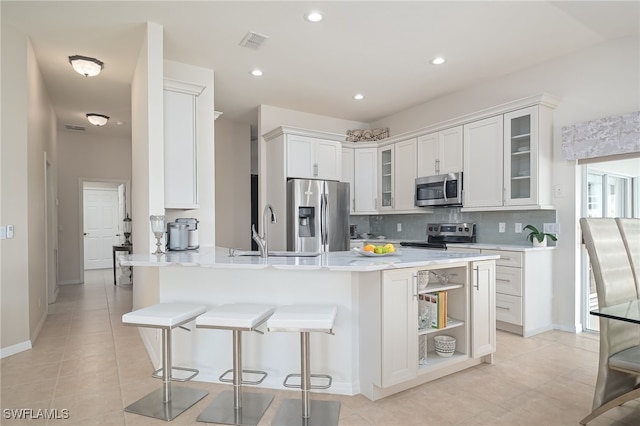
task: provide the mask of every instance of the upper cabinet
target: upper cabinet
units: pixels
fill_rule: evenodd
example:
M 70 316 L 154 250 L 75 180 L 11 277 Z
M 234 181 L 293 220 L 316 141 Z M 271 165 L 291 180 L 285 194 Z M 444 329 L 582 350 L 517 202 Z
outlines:
M 355 180 L 354 159 L 354 148 L 349 148 L 343 147 L 341 153 L 342 151 L 342 164 L 341 181 L 349 184 L 350 190 L 350 201 L 349 199 L 350 206 L 349 208 L 351 213 L 353 213 L 355 208 L 355 197 L 354 184 Z
M 421 177 L 460 172 L 463 170 L 463 126 L 457 126 L 452 128 L 418 137 L 417 142 L 417 156 L 418 160 L 417 167 L 417 176 Z
M 356 148 L 354 151 L 354 185 L 352 188 L 352 196 L 354 199 L 354 213 L 365 214 L 373 214 L 377 213 L 377 148 Z
M 340 176 L 342 171 L 342 152 L 340 142 L 297 135 L 287 135 L 286 147 L 287 165 L 287 177 L 294 178 L 322 179 L 327 180 L 340 180 Z
M 552 208 L 551 201 L 552 109 L 545 105 L 539 104 L 464 125 L 464 209 L 545 209 Z
M 378 148 L 378 187 L 378 196 L 379 204 L 378 209 L 381 211 L 409 211 L 416 210 L 415 203 L 415 179 L 417 176 L 417 163 L 416 159 L 417 139 L 413 138 L 404 141 Z
M 166 79 L 164 83 L 164 168 L 165 208 L 172 209 L 192 209 L 199 208 L 198 195 L 197 142 L 196 118 L 197 114 L 197 99 L 204 89 L 202 86 Z

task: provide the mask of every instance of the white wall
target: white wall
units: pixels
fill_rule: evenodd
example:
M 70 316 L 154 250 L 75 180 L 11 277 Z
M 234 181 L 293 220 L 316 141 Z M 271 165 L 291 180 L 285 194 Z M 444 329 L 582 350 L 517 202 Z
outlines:
M 2 22 L 2 87 L 1 100 L 2 108 L 1 145 L 1 186 L 0 223 L 14 225 L 15 238 L 1 240 L 0 281 L 1 318 L 0 347 L 0 358 L 30 348 L 38 333 L 47 313 L 46 263 L 45 258 L 46 241 L 45 222 L 45 153 L 55 171 L 56 121 L 32 47 L 26 36 L 7 23 Z
M 215 147 L 215 182 L 216 206 L 216 245 L 224 247 L 232 247 L 250 250 L 251 246 L 251 153 L 250 126 L 227 120 L 222 115 L 215 123 L 216 142 Z
M 59 205 L 58 209 L 59 247 L 59 280 L 61 284 L 82 283 L 83 270 L 82 217 L 82 204 L 81 200 L 82 180 L 104 180 L 124 182 L 130 182 L 132 177 L 131 140 L 127 138 L 121 138 L 98 135 L 90 135 L 80 132 L 61 130 L 58 134 L 58 156 L 59 160 L 58 177 L 58 195 Z M 133 234 L 138 231 L 134 227 Z
M 554 255 L 554 320 L 558 328 L 571 331 L 581 331 L 580 245 L 580 234 L 577 219 L 580 213 L 580 186 L 579 171 L 575 161 L 563 161 L 561 153 L 561 128 L 574 123 L 640 110 L 640 41 L 636 38 L 624 38 L 598 45 L 492 81 L 488 81 L 372 123 L 370 127 L 388 127 L 395 135 L 545 91 L 563 99 L 554 114 L 554 142 L 552 186 L 560 185 L 561 195 L 553 199 L 561 229 L 561 234 Z

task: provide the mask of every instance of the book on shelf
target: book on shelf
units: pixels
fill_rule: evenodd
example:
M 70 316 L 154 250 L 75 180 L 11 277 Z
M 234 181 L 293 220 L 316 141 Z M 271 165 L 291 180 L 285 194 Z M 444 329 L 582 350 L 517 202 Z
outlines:
M 426 293 L 419 295 L 421 311 L 427 313 L 425 316 L 429 318 L 425 327 L 420 328 L 445 328 L 447 325 L 447 291 L 440 291 L 433 293 Z

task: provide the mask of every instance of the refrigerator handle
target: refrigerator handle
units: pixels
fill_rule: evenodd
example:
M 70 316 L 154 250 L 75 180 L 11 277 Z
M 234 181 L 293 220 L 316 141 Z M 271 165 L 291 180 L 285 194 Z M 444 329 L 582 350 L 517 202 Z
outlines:
M 327 217 L 328 207 L 327 209 L 328 200 L 326 194 L 322 194 L 321 197 L 321 245 L 325 246 L 327 243 Z M 323 251 L 325 251 L 326 247 L 323 247 Z

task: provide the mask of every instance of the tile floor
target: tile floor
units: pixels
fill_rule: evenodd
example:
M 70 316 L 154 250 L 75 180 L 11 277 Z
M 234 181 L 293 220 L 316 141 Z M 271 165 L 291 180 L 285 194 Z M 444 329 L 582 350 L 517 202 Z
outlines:
M 160 386 L 160 382 L 150 377 L 152 367 L 136 328 L 121 326 L 121 315 L 131 310 L 132 286 L 113 286 L 111 270 L 87 271 L 85 285 L 62 286 L 58 301 L 50 307 L 50 313 L 32 349 L 1 360 L 1 424 L 72 425 L 166 425 L 166 422 L 124 412 L 124 407 Z M 340 425 L 576 425 L 590 411 L 597 366 L 598 336 L 584 333 L 579 335 L 553 331 L 526 339 L 503 332 L 498 332 L 498 349 L 492 365 L 483 364 L 375 402 L 360 396 L 317 395 L 316 398 L 334 398 L 341 401 Z M 640 425 L 640 400 L 635 400 L 608 412 L 593 421 L 590 425 Z M 220 391 L 229 389 L 228 385 L 192 381 L 187 385 L 208 389 L 209 395 L 171 423 L 179 425 L 196 424 L 195 419 Z M 68 410 L 69 419 L 39 419 L 23 420 L 7 419 L 5 410 L 13 408 L 49 409 Z M 276 397 L 260 424 L 269 425 L 283 397 L 300 397 L 297 391 L 276 391 Z

